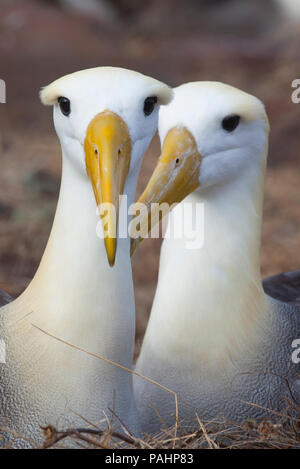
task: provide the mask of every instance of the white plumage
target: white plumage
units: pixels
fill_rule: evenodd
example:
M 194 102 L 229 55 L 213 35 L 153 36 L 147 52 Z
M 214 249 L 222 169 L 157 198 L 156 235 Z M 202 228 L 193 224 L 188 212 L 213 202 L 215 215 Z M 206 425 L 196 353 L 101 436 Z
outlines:
M 134 300 L 128 238 L 119 240 L 114 268 L 108 265 L 103 239 L 96 236 L 96 227 L 99 220 L 90 179 L 87 174 L 96 175 L 93 184 L 95 196 L 104 197 L 98 186 L 102 184 L 103 174 L 97 179 L 102 159 L 121 160 L 126 157 L 130 165 L 120 169 L 125 181 L 124 194 L 133 202 L 141 159 L 157 128 L 158 105 L 148 117 L 143 112 L 144 100 L 150 96 L 157 96 L 158 104 L 168 102 L 173 94 L 166 85 L 138 73 L 116 68 L 104 67 L 80 72 L 61 78 L 42 90 L 41 99 L 46 104 L 54 105 L 54 123 L 62 148 L 63 169 L 59 199 L 51 234 L 37 273 L 25 292 L 18 299 L 0 309 L 0 337 L 5 340 L 7 361 L 1 368 L 0 381 L 0 425 L 38 441 L 40 437 L 40 425 L 51 424 L 60 428 L 84 424 L 82 417 L 103 427 L 107 417 L 114 425 L 121 426 L 112 411 L 135 433 L 138 429 L 137 412 L 132 393 L 132 378 L 131 374 L 59 342 L 43 333 L 40 329 L 89 351 L 114 361 L 128 368 L 132 366 L 135 327 Z M 70 115 L 64 115 L 57 101 L 61 96 L 69 100 L 71 109 Z M 93 156 L 88 129 L 92 129 L 97 138 L 98 153 Z M 106 182 L 103 187 L 108 193 L 114 177 L 104 166 Z M 114 141 L 125 133 L 127 154 L 121 145 L 114 147 Z M 17 439 L 15 446 L 27 445 L 24 439 Z
M 184 425 L 197 424 L 196 414 L 202 419 L 220 418 L 225 417 L 234 420 L 269 416 L 267 409 L 281 411 L 286 405 L 285 397 L 290 394 L 284 377 L 288 376 L 291 389 L 299 396 L 299 366 L 292 362 L 292 343 L 300 334 L 299 306 L 284 304 L 265 295 L 261 282 L 260 265 L 260 246 L 265 167 L 267 154 L 269 125 L 263 104 L 256 98 L 229 86 L 219 83 L 201 82 L 186 84 L 176 88 L 174 100 L 159 113 L 159 131 L 162 144 L 162 154 L 152 177 L 139 202 L 179 202 L 193 191 L 169 216 L 169 226 L 175 226 L 174 232 L 181 233 L 185 222 L 181 211 L 182 203 L 204 204 L 203 232 L 205 245 L 197 249 L 187 249 L 190 239 L 186 237 L 166 239 L 162 244 L 158 284 L 149 322 L 136 369 L 177 393 L 179 400 L 179 419 L 184 421 Z M 174 424 L 174 403 L 171 396 L 135 377 L 134 384 L 138 407 L 141 411 L 143 430 L 148 431 L 159 430 L 161 423 L 153 409 L 153 405 L 164 422 L 170 425 Z M 188 165 L 189 158 L 201 163 L 197 170 L 197 189 Z M 186 146 L 186 134 L 193 143 Z

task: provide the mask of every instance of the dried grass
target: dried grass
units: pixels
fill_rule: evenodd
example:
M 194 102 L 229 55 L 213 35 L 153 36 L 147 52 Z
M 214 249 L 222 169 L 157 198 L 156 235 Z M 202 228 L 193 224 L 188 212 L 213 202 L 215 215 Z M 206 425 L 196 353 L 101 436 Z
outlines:
M 186 449 L 190 450 L 199 449 L 300 449 L 300 418 L 296 419 L 291 417 L 282 416 L 275 422 L 268 421 L 258 422 L 251 420 L 240 423 L 225 421 L 203 422 L 198 418 L 198 426 L 191 432 L 183 432 L 176 436 L 174 427 L 162 431 L 154 436 L 146 435 L 141 439 L 135 438 L 125 430 L 124 433 L 116 432 L 108 425 L 106 430 L 101 430 L 95 427 L 77 428 L 72 428 L 62 431 L 52 426 L 42 428 L 44 441 L 42 445 L 33 442 L 27 439 L 31 447 L 43 449 L 74 447 L 74 443 L 78 448 L 93 449 Z M 19 435 L 15 435 L 14 441 L 18 439 Z
M 248 420 L 241 423 L 232 422 L 228 420 L 203 422 L 197 415 L 198 426 L 189 432 L 183 430 L 178 419 L 178 400 L 175 392 L 148 378 L 103 357 L 92 353 L 34 326 L 42 333 L 46 334 L 54 339 L 93 357 L 101 360 L 112 366 L 121 368 L 144 379 L 174 395 L 176 411 L 176 422 L 174 426 L 163 430 L 155 435 L 146 435 L 142 438 L 135 438 L 120 420 L 117 415 L 114 415 L 122 426 L 123 432 L 115 431 L 108 420 L 106 429 L 102 430 L 96 425 L 79 415 L 86 424 L 86 428 L 71 428 L 62 431 L 50 425 L 41 428 L 43 439 L 43 444 L 36 443 L 29 438 L 25 438 L 10 431 L 6 428 L 0 428 L 0 444 L 1 442 L 1 432 L 10 433 L 12 441 L 7 449 L 11 448 L 18 439 L 26 440 L 31 447 L 43 449 L 58 448 L 79 447 L 89 449 L 119 449 L 123 448 L 136 449 L 278 449 L 300 449 L 300 404 L 294 400 L 292 394 L 286 411 L 282 413 L 269 411 L 273 417 L 272 421 L 267 420 L 258 422 L 254 420 Z

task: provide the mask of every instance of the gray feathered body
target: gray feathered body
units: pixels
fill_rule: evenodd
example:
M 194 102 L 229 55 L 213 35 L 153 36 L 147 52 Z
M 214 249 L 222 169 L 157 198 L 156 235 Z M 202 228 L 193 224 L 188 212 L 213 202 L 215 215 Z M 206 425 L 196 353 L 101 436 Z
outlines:
M 292 356 L 296 349 L 291 346 L 296 339 L 300 339 L 300 306 L 293 304 L 286 304 L 269 297 L 271 309 L 269 326 L 255 350 L 248 350 L 232 362 L 232 367 L 229 374 L 226 367 L 218 369 L 217 374 L 210 373 L 206 365 L 191 369 L 186 361 L 182 360 L 182 368 L 174 367 L 171 362 L 164 360 L 148 347 L 142 355 L 137 365 L 137 370 L 157 381 L 177 393 L 179 405 L 179 421 L 183 429 L 194 428 L 198 425 L 196 414 L 203 421 L 225 418 L 237 422 L 249 419 L 278 419 L 278 412 L 282 412 L 291 407 L 289 403 L 300 405 L 300 363 L 293 363 Z M 138 408 L 142 419 L 142 428 L 148 432 L 157 431 L 162 425 L 153 409 L 154 406 L 161 418 L 167 425 L 173 425 L 175 421 L 175 408 L 174 397 L 169 393 L 135 376 L 134 385 Z M 206 331 L 199 331 L 199 343 L 202 335 Z

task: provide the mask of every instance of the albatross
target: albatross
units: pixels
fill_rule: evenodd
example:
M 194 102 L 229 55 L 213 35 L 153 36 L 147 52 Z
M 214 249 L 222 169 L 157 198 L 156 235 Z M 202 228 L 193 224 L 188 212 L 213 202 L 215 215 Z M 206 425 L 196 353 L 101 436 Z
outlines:
M 169 215 L 168 228 L 161 250 L 158 283 L 149 321 L 136 368 L 137 372 L 152 378 L 177 394 L 179 405 L 179 421 L 185 427 L 197 424 L 197 417 L 205 420 L 224 417 L 236 421 L 252 418 L 258 419 L 275 416 L 287 407 L 287 397 L 290 402 L 300 401 L 300 367 L 295 348 L 300 341 L 300 271 L 280 275 L 266 280 L 263 288 L 260 270 L 260 250 L 265 168 L 268 150 L 269 125 L 264 106 L 259 99 L 230 86 L 215 82 L 194 82 L 175 88 L 173 101 L 159 112 L 159 132 L 162 145 L 162 152 L 150 181 L 138 202 L 146 205 L 149 217 L 152 203 L 179 203 Z M 168 425 L 174 425 L 174 402 L 172 396 L 150 383 L 134 377 L 134 389 L 144 432 L 158 431 L 163 422 Z M 194 226 L 203 233 L 203 242 L 195 249 L 191 243 L 191 233 L 184 231 L 187 216 L 194 217 Z M 197 223 L 195 212 L 197 206 L 203 206 L 203 220 Z M 147 211 L 138 219 L 141 227 L 147 219 Z M 184 213 L 183 206 L 193 208 Z M 154 204 L 153 215 L 158 211 Z
M 117 239 L 119 195 L 123 194 L 128 197 L 128 204 L 133 203 L 141 160 L 157 128 L 159 104 L 168 104 L 173 93 L 167 85 L 136 72 L 112 67 L 100 67 L 74 73 L 56 80 L 41 91 L 42 104 L 53 106 L 55 129 L 60 141 L 62 152 L 62 176 L 59 198 L 52 230 L 40 264 L 34 278 L 21 296 L 0 309 L 0 337 L 6 347 L 6 364 L 0 364 L 0 427 L 11 430 L 13 439 L 17 435 L 15 446 L 26 446 L 28 440 L 41 441 L 41 426 L 53 425 L 63 429 L 69 426 L 81 426 L 88 421 L 103 427 L 110 421 L 113 427 L 125 425 L 133 433 L 138 432 L 138 417 L 132 389 L 132 374 L 89 355 L 82 350 L 98 355 L 130 369 L 132 365 L 135 329 L 135 311 L 129 245 L 129 237 Z M 104 204 L 115 207 L 115 212 L 103 213 L 102 225 L 96 207 Z M 10 433 L 6 432 L 0 444 L 8 442 Z M 81 349 L 74 348 L 61 340 Z M 8 298 L 2 295 L 2 302 Z

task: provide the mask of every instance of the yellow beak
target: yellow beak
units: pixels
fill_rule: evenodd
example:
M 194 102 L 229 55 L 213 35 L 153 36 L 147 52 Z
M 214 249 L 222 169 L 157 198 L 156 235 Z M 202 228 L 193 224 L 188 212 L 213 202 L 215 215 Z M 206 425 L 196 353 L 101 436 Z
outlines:
M 119 212 L 119 197 L 123 192 L 130 165 L 131 151 L 131 141 L 128 128 L 126 124 L 122 118 L 116 114 L 109 111 L 105 111 L 95 116 L 88 126 L 87 132 L 84 144 L 87 173 L 91 181 L 96 201 L 102 222 L 104 234 L 104 239 L 109 265 L 113 267 L 115 260 L 117 245 L 117 236 Z
M 131 256 L 138 245 L 151 230 L 157 222 L 173 208 L 175 204 L 179 203 L 199 186 L 199 175 L 202 158 L 198 151 L 196 142 L 192 134 L 186 128 L 173 127 L 166 136 L 163 144 L 162 153 L 150 180 L 145 190 L 136 204 L 136 211 L 140 211 L 140 204 L 144 204 L 147 208 L 139 218 L 139 233 L 143 233 L 144 237 L 140 235 L 137 237 L 131 230 Z M 164 204 L 164 210 L 161 210 L 162 204 Z M 136 226 L 132 222 L 131 227 Z

